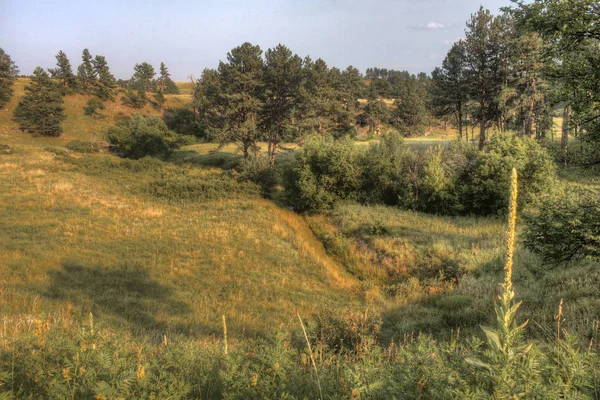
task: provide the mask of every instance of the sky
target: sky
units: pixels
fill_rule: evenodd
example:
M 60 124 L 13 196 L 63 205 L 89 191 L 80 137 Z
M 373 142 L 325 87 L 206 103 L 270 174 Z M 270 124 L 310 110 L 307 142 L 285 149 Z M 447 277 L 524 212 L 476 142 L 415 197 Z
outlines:
M 205 68 L 216 68 L 220 60 L 225 60 L 228 51 L 246 41 L 257 44 L 264 50 L 282 43 L 302 57 L 321 58 L 331 67 L 347 68 L 350 64 L 363 72 L 369 67 L 375 67 L 429 73 L 440 64 L 454 41 L 464 36 L 465 22 L 481 5 L 496 14 L 503 7 L 511 4 L 509 0 L 273 0 L 144 0 L 0 0 L 0 45 L 17 64 L 22 74 L 30 74 L 37 65 L 50 69 L 55 66 L 55 54 L 60 50 L 66 51 L 75 72 L 81 61 L 81 53 L 84 48 L 106 57 L 112 72 L 117 78 L 130 79 L 135 63 L 150 62 L 157 70 L 161 61 L 166 63 L 175 81 L 186 80 L 191 73 L 197 78 Z

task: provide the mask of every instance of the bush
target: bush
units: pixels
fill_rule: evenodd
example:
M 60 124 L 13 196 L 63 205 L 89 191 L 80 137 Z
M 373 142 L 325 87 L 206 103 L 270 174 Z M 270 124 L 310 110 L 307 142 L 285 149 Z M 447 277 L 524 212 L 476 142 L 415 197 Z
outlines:
M 165 157 L 179 147 L 179 143 L 178 138 L 175 132 L 169 130 L 160 118 L 153 116 L 146 117 L 135 113 L 132 119 L 119 122 L 108 130 L 107 135 L 108 141 L 114 146 L 126 157 L 137 159 L 148 155 L 152 156 Z
M 147 99 L 144 91 L 140 91 L 128 90 L 121 99 L 122 104 L 134 108 L 143 108 L 147 103 Z
M 508 207 L 508 196 L 510 185 L 510 179 L 512 168 L 516 168 L 519 173 L 520 186 L 518 203 L 521 208 L 530 203 L 540 194 L 548 191 L 551 187 L 556 175 L 556 166 L 547 151 L 531 138 L 511 135 L 494 135 L 487 146 L 478 154 L 473 166 L 464 170 L 456 185 L 464 212 L 482 215 L 503 214 Z
M 348 139 L 334 140 L 330 137 L 315 136 L 308 139 L 304 146 L 296 154 L 295 161 L 287 168 L 284 178 L 285 193 L 287 200 L 292 207 L 298 211 L 316 212 L 332 208 L 336 201 L 343 199 L 356 198 L 360 183 L 360 169 L 358 163 L 357 151 L 352 141 Z
M 581 191 L 563 193 L 541 200 L 537 212 L 526 215 L 526 229 L 524 233 L 525 245 L 534 252 L 540 254 L 545 263 L 556 264 L 586 257 L 596 260 L 600 259 L 600 193 L 592 191 Z
M 400 205 L 412 209 L 416 202 L 416 176 L 410 173 L 418 162 L 417 155 L 404 145 L 402 137 L 396 133 L 383 135 L 379 143 L 370 145 L 369 149 L 359 158 L 362 171 L 361 199 L 370 203 L 382 203 L 390 205 Z
M 203 138 L 205 135 L 201 125 L 196 119 L 194 111 L 186 108 L 177 108 L 173 109 L 168 109 L 163 112 L 163 119 L 168 128 L 181 135 L 192 135 L 198 138 Z
M 167 175 L 159 179 L 152 181 L 142 186 L 142 191 L 150 196 L 173 203 L 197 202 L 204 201 L 222 199 L 243 198 L 254 197 L 259 194 L 259 188 L 251 182 L 239 183 L 232 179 L 227 179 L 221 176 L 210 175 L 196 176 L 188 176 L 184 175 L 179 177 Z
M 100 116 L 100 113 L 98 113 L 98 110 L 104 110 L 105 108 L 104 103 L 100 100 L 96 98 L 93 98 L 89 100 L 88 99 L 87 106 L 83 108 L 84 114 L 84 115 L 93 117 Z
M 192 145 L 197 143 L 197 139 L 195 136 L 191 135 L 180 135 L 178 138 L 178 143 L 182 146 Z
M 266 197 L 272 197 L 276 188 L 280 183 L 280 179 L 279 172 L 276 166 L 271 164 L 267 157 L 250 156 L 250 157 L 241 160 L 237 168 L 236 168 L 240 174 L 239 181 L 250 181 L 260 186 L 262 195 Z

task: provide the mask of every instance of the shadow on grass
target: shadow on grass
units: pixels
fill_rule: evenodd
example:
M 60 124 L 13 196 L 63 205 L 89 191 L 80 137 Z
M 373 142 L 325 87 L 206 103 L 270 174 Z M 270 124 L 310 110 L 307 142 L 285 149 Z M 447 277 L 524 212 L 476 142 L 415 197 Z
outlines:
M 210 152 L 206 154 L 201 154 L 193 150 L 179 150 L 172 154 L 169 160 L 170 161 L 176 164 L 191 164 L 196 166 L 213 167 L 224 169 L 230 169 L 234 168 L 243 156 L 239 154 L 235 154 L 230 152 Z
M 68 300 L 83 312 L 91 312 L 97 316 L 114 319 L 116 324 L 121 324 L 133 333 L 160 337 L 167 332 L 190 335 L 213 333 L 206 327 L 191 326 L 180 322 L 182 317 L 190 313 L 189 305 L 173 298 L 174 294 L 172 289 L 152 279 L 147 270 L 139 266 L 124 263 L 118 267 L 88 266 L 78 262 L 68 261 L 63 263 L 62 269 L 49 272 L 50 285 L 42 294 L 53 300 Z M 158 315 L 162 320 L 157 319 Z

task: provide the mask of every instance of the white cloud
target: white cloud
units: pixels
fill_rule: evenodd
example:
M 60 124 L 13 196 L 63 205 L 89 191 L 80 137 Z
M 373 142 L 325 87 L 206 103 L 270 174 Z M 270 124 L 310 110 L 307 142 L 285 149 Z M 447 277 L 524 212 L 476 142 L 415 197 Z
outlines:
M 440 23 L 433 21 L 431 21 L 425 26 L 429 29 L 440 29 L 444 28 L 444 25 Z

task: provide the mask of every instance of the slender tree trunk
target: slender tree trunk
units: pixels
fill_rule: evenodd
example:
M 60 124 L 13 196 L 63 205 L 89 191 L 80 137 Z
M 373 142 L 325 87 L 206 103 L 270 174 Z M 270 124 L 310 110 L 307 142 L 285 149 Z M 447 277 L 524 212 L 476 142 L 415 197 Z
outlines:
M 484 147 L 486 140 L 486 122 L 485 117 L 482 112 L 482 114 L 480 124 L 479 144 L 479 147 L 480 151 Z
M 462 111 L 459 106 L 458 113 L 458 125 L 459 137 L 461 140 L 463 136 L 462 123 Z
M 279 138 L 279 126 L 275 133 L 275 136 L 273 141 L 273 145 L 271 151 L 271 158 L 270 162 L 272 166 L 274 164 L 277 150 L 277 146 Z
M 563 113 L 562 132 L 561 141 L 561 145 L 563 152 L 563 157 L 564 165 L 567 166 L 568 160 L 568 141 L 569 121 L 569 117 L 570 111 L 568 107 L 569 106 L 565 106 Z

